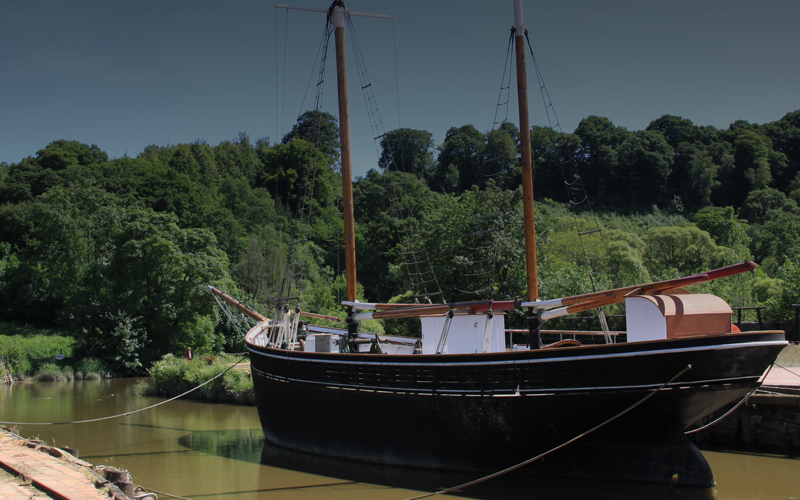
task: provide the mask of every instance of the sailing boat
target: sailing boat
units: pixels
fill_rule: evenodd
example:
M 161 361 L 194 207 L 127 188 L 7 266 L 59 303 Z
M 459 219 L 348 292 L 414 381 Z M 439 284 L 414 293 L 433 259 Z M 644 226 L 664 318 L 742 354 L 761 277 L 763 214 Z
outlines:
M 550 300 L 538 299 L 532 175 L 521 0 L 514 1 L 514 26 L 517 62 L 528 286 L 527 300 L 425 305 L 362 303 L 357 298 L 344 39 L 346 7 L 337 0 L 328 12 L 335 28 L 339 93 L 347 278 L 347 330 L 309 325 L 304 339 L 298 339 L 298 316 L 309 313 L 284 307 L 282 315 L 269 320 L 216 289 L 211 291 L 259 322 L 246 335 L 259 414 L 266 440 L 275 445 L 306 452 L 373 463 L 422 468 L 490 472 L 507 468 L 581 436 L 577 441 L 526 467 L 532 472 L 619 478 L 709 487 L 715 484 L 710 466 L 683 432 L 726 404 L 738 401 L 759 386 L 763 375 L 786 344 L 782 331 L 731 333 L 731 307 L 717 296 L 687 293 L 683 287 L 752 270 L 756 264 L 748 262 L 684 278 Z M 627 342 L 593 345 L 541 346 L 541 326 L 551 318 L 625 301 L 628 329 Z M 421 317 L 422 340 L 358 333 L 358 322 L 368 318 Z M 528 318 L 529 348 L 508 351 L 504 343 L 504 310 L 525 309 Z

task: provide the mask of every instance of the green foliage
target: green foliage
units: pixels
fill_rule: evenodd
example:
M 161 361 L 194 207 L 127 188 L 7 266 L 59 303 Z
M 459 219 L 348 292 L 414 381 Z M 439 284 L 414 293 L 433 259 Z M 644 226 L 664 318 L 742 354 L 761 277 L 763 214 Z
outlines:
M 645 244 L 645 260 L 655 279 L 670 279 L 693 274 L 734 262 L 726 262 L 726 258 L 731 257 L 724 247 L 718 247 L 707 233 L 694 226 L 664 227 L 650 229 L 643 237 Z
M 53 363 L 43 363 L 38 369 L 34 378 L 37 382 L 50 381 L 60 382 L 67 381 L 67 377 L 63 373 L 60 367 Z
M 694 217 L 694 221 L 699 229 L 708 232 L 716 244 L 733 249 L 741 261 L 751 258 L 749 247 L 751 240 L 747 233 L 749 227 L 746 221 L 737 218 L 732 207 L 718 207 L 708 206 L 697 212 Z
M 430 176 L 435 165 L 434 158 L 435 143 L 430 132 L 405 128 L 401 128 L 389 132 L 381 138 L 380 145 L 382 149 L 379 164 L 383 169 L 409 173 L 423 179 Z
M 68 359 L 72 358 L 74 341 L 71 337 L 63 335 L 61 331 L 39 329 L 19 326 L 15 324 L 2 322 L 0 326 L 0 356 L 8 359 L 14 376 L 29 376 L 35 374 L 41 365 L 53 361 L 55 355 L 63 353 Z
M 385 333 L 389 335 L 408 336 L 421 338 L 421 321 L 417 318 L 398 318 L 385 321 Z M 387 302 L 391 304 L 400 303 L 409 304 L 414 303 L 414 291 L 408 291 L 404 293 L 393 297 Z
M 99 359 L 91 357 L 87 357 L 79 360 L 74 369 L 76 379 L 95 380 L 109 376 L 109 370 L 105 364 Z
M 301 308 L 343 318 L 344 276 L 337 118 L 324 113 L 306 112 L 278 145 L 261 138 L 253 144 L 246 133 L 214 146 L 204 142 L 148 147 L 136 158 L 109 159 L 97 146 L 59 139 L 14 165 L 0 164 L 0 320 L 25 322 L 40 328 L 63 327 L 73 337 L 60 342 L 67 353 L 92 358 L 107 366 L 84 370 L 75 366 L 74 373 L 139 373 L 167 353 L 181 353 L 190 346 L 198 356 L 212 355 L 224 349 L 242 351 L 242 337 L 217 310 L 204 285 L 216 284 L 269 315 L 285 287 L 285 269 L 295 241 L 304 239 L 305 229 L 294 219 L 308 167 L 316 169 L 307 245 L 296 261 L 303 265 Z M 754 278 L 737 277 L 698 286 L 695 291 L 716 292 L 736 305 L 769 304 L 771 317 L 785 317 L 797 287 L 794 278 L 800 247 L 800 110 L 763 125 L 738 121 L 725 130 L 693 125 L 688 119 L 664 114 L 642 131 L 629 131 L 600 116 L 586 117 L 572 134 L 536 127 L 531 132 L 534 172 L 541 295 L 549 298 L 694 273 L 752 258 L 761 264 Z M 380 167 L 392 162 L 401 168 L 371 170 L 354 185 L 359 298 L 373 301 L 408 300 L 416 258 L 402 241 L 419 232 L 447 301 L 483 298 L 509 299 L 526 295 L 522 234 L 518 129 L 506 122 L 497 130 L 484 133 L 470 125 L 451 128 L 439 146 L 425 130 L 397 129 L 382 137 Z M 15 369 L 31 375 L 54 354 L 50 340 L 40 339 L 46 355 L 27 343 L 34 333 L 25 331 L 0 336 L 11 348 Z M 361 328 L 392 333 L 418 332 L 417 322 L 376 322 Z M 584 188 L 595 211 L 563 205 L 584 199 Z M 389 198 L 404 200 L 400 210 Z
M 327 156 L 333 159 L 335 163 L 339 161 L 340 155 L 340 140 L 338 123 L 336 118 L 329 113 L 313 110 L 309 110 L 299 116 L 297 122 L 292 128 L 292 130 L 283 137 L 282 144 L 288 144 L 292 142 L 296 139 L 301 139 L 319 148 L 322 154 Z
M 196 357 L 191 361 L 170 354 L 165 356 L 154 364 L 150 371 L 152 378 L 152 384 L 138 386 L 140 394 L 167 397 L 173 397 L 206 382 L 229 368 L 241 359 L 231 356 L 214 356 Z M 254 405 L 254 396 L 252 380 L 248 372 L 235 368 L 230 370 L 221 377 L 186 396 L 191 399 L 213 400 L 222 402 Z
M 486 136 L 471 125 L 466 125 L 459 128 L 453 127 L 447 131 L 444 142 L 440 147 L 437 172 L 431 177 L 431 185 L 443 192 L 459 193 L 474 186 L 483 186 L 488 178 L 486 168 L 483 164 Z
M 771 318 L 787 320 L 793 319 L 791 304 L 800 304 L 800 252 L 792 258 L 786 259 L 785 263 L 779 268 L 776 274 L 775 286 L 778 291 L 768 302 L 768 313 Z

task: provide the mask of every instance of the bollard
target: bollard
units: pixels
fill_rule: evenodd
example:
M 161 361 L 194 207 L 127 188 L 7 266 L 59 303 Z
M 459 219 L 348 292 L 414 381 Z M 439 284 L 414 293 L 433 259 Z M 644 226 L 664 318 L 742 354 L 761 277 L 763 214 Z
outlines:
M 109 481 L 115 483 L 123 482 L 127 482 L 129 477 L 128 472 L 114 468 L 109 467 L 104 470 L 104 477 Z
M 125 481 L 114 482 L 126 496 L 130 498 L 134 498 L 135 487 L 133 483 Z

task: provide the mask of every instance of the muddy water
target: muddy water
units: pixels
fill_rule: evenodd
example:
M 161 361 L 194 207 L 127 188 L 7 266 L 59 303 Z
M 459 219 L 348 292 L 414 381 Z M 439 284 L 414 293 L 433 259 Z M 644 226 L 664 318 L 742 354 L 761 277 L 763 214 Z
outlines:
M 38 437 L 52 444 L 80 449 L 80 457 L 99 465 L 105 464 L 128 469 L 137 483 L 152 489 L 194 499 L 403 499 L 473 480 L 473 476 L 360 465 L 283 451 L 264 445 L 255 408 L 193 402 L 179 400 L 145 412 L 95 423 L 48 426 L 17 425 L 18 434 L 28 437 Z M 523 498 L 552 499 L 785 499 L 800 498 L 800 459 L 742 453 L 704 452 L 714 470 L 718 486 L 709 490 L 679 489 L 663 486 L 505 476 L 441 498 L 510 499 Z M 156 403 L 160 399 L 137 397 L 134 390 L 135 379 L 58 383 L 20 384 L 0 387 L 0 420 L 22 422 L 63 422 L 119 414 Z M 320 415 L 320 424 L 335 432 L 338 424 L 334 415 Z

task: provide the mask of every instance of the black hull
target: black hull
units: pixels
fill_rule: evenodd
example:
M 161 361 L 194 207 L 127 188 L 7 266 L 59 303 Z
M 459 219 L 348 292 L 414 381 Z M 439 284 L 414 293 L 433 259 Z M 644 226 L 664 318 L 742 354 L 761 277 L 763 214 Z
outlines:
M 705 487 L 713 485 L 713 475 L 698 449 L 684 437 L 683 430 L 718 408 L 740 399 L 759 384 L 758 380 L 785 345 L 783 333 L 766 332 L 548 350 L 482 354 L 424 356 L 416 355 L 322 354 L 271 349 L 248 344 L 259 413 L 266 440 L 279 446 L 329 456 L 382 464 L 462 471 L 495 472 L 545 452 L 607 420 L 670 380 L 690 364 L 693 368 L 638 407 L 594 433 L 530 466 L 530 472 L 608 477 L 661 482 L 677 479 L 678 483 Z

